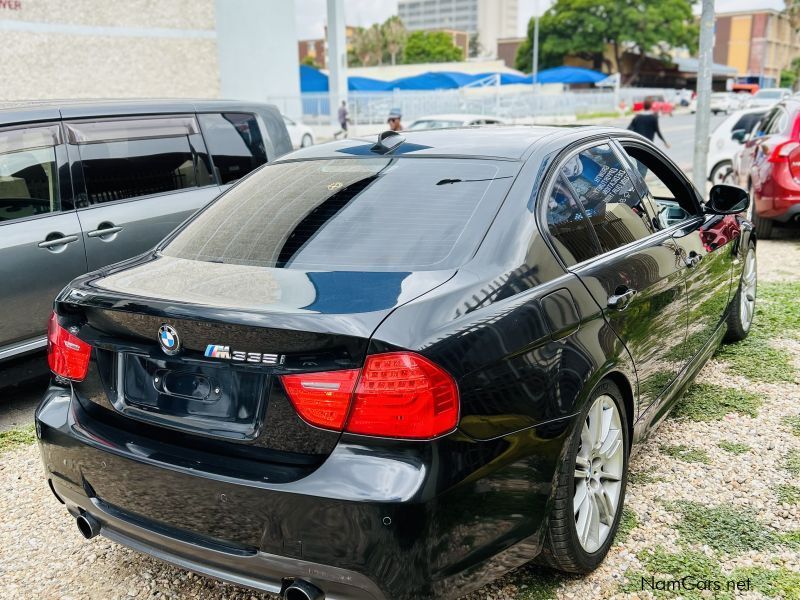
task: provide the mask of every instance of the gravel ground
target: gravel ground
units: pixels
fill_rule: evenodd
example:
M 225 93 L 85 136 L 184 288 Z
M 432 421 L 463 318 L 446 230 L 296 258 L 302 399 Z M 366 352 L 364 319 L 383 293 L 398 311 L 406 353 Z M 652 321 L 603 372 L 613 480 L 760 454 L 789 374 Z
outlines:
M 798 482 L 800 473 L 787 466 L 787 456 L 795 452 L 800 463 L 800 436 L 785 419 L 800 416 L 800 386 L 798 380 L 764 383 L 731 373 L 723 361 L 714 359 L 703 370 L 697 381 L 729 391 L 749 390 L 762 401 L 755 417 L 730 413 L 718 421 L 667 420 L 631 461 L 632 480 L 628 488 L 626 504 L 631 521 L 628 536 L 620 536 L 603 565 L 588 577 L 557 577 L 533 567 L 522 568 L 468 596 L 464 600 L 567 598 L 650 598 L 650 592 L 624 592 L 622 586 L 631 573 L 677 575 L 709 571 L 729 577 L 738 569 L 780 574 L 772 586 L 740 593 L 737 598 L 762 598 L 765 589 L 772 598 L 800 598 L 800 536 L 794 546 L 773 541 L 793 533 L 800 525 L 800 498 L 779 498 L 778 489 Z M 46 488 L 36 446 L 30 443 L 2 453 L 0 515 L 0 598 L 77 600 L 130 598 L 269 599 L 275 598 L 182 571 L 98 537 L 87 542 L 80 537 L 72 521 Z M 759 243 L 760 282 L 796 280 L 800 277 L 800 242 L 792 239 Z M 686 527 L 687 517 L 676 507 L 680 501 L 694 502 L 701 507 L 727 507 L 734 516 L 754 514 L 753 519 L 710 517 L 698 525 Z M 800 372 L 800 344 L 796 339 L 774 340 L 770 343 L 789 357 L 795 373 Z M 676 559 L 678 567 L 660 571 L 646 560 L 650 549 Z M 690 454 L 668 450 L 681 444 L 697 452 L 702 462 L 689 462 Z M 732 527 L 735 532 L 731 540 L 742 539 L 743 548 L 720 547 Z M 739 454 L 720 448 L 719 442 L 744 443 Z M 702 533 L 716 522 L 723 523 L 714 535 Z M 712 563 L 703 571 L 703 559 Z

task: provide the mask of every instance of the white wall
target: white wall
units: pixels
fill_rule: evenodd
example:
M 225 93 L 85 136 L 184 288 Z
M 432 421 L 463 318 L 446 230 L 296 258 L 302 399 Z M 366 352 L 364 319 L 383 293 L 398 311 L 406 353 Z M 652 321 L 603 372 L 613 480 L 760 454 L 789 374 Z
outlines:
M 216 21 L 220 79 L 220 96 L 227 99 L 264 101 L 269 97 L 292 97 L 297 98 L 282 107 L 290 117 L 297 118 L 301 117 L 299 75 L 294 0 L 216 0 Z

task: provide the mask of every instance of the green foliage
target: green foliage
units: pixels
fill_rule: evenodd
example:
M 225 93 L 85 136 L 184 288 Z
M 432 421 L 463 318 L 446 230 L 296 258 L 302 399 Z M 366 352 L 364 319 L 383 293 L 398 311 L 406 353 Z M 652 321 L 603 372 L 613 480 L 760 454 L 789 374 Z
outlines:
M 751 511 L 729 505 L 722 505 L 715 507 L 707 507 L 694 502 L 678 501 L 669 506 L 682 514 L 682 519 L 675 525 L 683 543 L 706 545 L 720 552 L 731 554 L 736 554 L 750 550 L 761 551 L 772 548 L 782 543 L 780 536 L 761 523 Z
M 35 429 L 33 424 L 22 428 L 14 429 L 0 433 L 0 452 L 4 452 L 24 445 L 33 444 L 36 440 Z
M 404 63 L 409 64 L 432 62 L 464 61 L 463 50 L 454 44 L 452 38 L 448 33 L 440 31 L 414 31 L 408 37 L 404 50 Z
M 408 33 L 399 16 L 393 15 L 380 25 L 380 30 L 382 38 L 384 52 L 384 56 L 392 65 L 396 64 L 398 56 L 401 56 L 408 36 Z
M 628 476 L 628 482 L 635 485 L 643 485 L 656 482 L 657 480 L 651 475 L 645 472 L 630 472 Z
M 750 588 L 772 598 L 789 599 L 800 599 L 800 573 L 783 568 L 773 570 L 760 567 L 752 567 L 734 570 L 732 578 L 739 580 L 749 580 Z
M 552 600 L 556 598 L 556 593 L 564 577 L 550 570 L 533 565 L 527 565 L 514 572 L 512 576 L 512 582 L 517 588 L 516 600 Z
M 795 415 L 791 416 L 784 417 L 784 422 L 791 430 L 794 435 L 800 437 L 800 415 Z
M 722 441 L 717 444 L 720 448 L 730 453 L 738 455 L 747 453 L 751 450 L 750 446 L 746 444 L 726 441 Z
M 317 69 L 321 68 L 320 67 L 315 61 L 314 57 L 310 55 L 305 55 L 299 64 L 307 66 Z
M 775 491 L 779 502 L 789 504 L 800 504 L 800 487 L 789 484 L 781 484 L 775 487 Z
M 735 344 L 721 346 L 717 353 L 718 358 L 729 364 L 731 372 L 742 375 L 754 381 L 795 383 L 797 376 L 791 355 L 786 351 L 773 347 L 770 343 L 782 338 L 797 339 L 800 329 L 800 303 L 796 302 L 800 294 L 800 282 L 766 284 L 759 286 L 753 327 L 748 337 L 744 340 Z
M 601 69 L 604 63 L 612 70 L 603 56 L 608 44 L 617 57 L 621 57 L 624 48 L 629 48 L 643 57 L 647 53 L 659 52 L 666 57 L 666 51 L 672 47 L 687 46 L 691 51 L 697 47 L 698 29 L 692 14 L 692 3 L 688 0 L 557 0 L 540 19 L 540 69 L 562 64 L 565 56 L 570 55 L 591 61 L 595 69 Z M 534 21 L 530 19 L 527 38 L 519 47 L 516 62 L 517 68 L 526 72 L 531 72 Z M 639 73 L 631 73 L 627 84 Z
M 784 468 L 788 471 L 793 475 L 800 476 L 800 451 L 794 449 L 789 451 L 784 459 Z
M 616 543 L 621 544 L 625 543 L 629 537 L 631 531 L 638 527 L 639 523 L 637 515 L 630 508 L 624 507 L 622 512 L 618 529 L 616 533 L 615 540 Z
M 360 27 L 354 30 L 351 42 L 351 51 L 349 55 L 354 65 L 367 66 L 382 65 L 384 42 L 381 29 L 378 24 L 374 24 L 368 28 Z
M 688 463 L 697 463 L 710 464 L 710 458 L 704 450 L 691 448 L 684 445 L 660 445 L 660 451 L 668 456 L 681 460 Z
M 792 70 L 782 70 L 780 74 L 780 87 L 793 88 L 798 76 L 796 72 Z
M 763 401 L 759 396 L 743 390 L 704 383 L 693 384 L 676 404 L 671 414 L 673 418 L 683 418 L 694 421 L 711 421 L 723 419 L 727 414 L 736 413 L 755 418 Z

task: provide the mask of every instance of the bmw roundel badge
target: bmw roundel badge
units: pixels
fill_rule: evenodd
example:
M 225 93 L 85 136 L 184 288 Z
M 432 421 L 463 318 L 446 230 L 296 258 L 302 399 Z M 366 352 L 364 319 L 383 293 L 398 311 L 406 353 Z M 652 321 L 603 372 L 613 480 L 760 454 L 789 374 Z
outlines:
M 158 333 L 158 340 L 162 350 L 168 355 L 176 355 L 180 350 L 180 339 L 176 330 L 171 326 L 166 324 L 162 324 Z

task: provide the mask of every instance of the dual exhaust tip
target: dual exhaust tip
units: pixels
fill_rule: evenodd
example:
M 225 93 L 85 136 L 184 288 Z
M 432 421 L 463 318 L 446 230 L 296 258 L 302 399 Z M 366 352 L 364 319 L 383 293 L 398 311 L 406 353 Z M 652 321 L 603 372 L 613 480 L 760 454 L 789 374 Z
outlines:
M 325 593 L 320 589 L 307 581 L 300 579 L 295 579 L 282 593 L 283 600 L 325 600 Z M 101 532 L 101 526 L 100 522 L 88 513 L 82 513 L 76 517 L 76 524 L 82 536 L 87 540 L 95 537 Z

